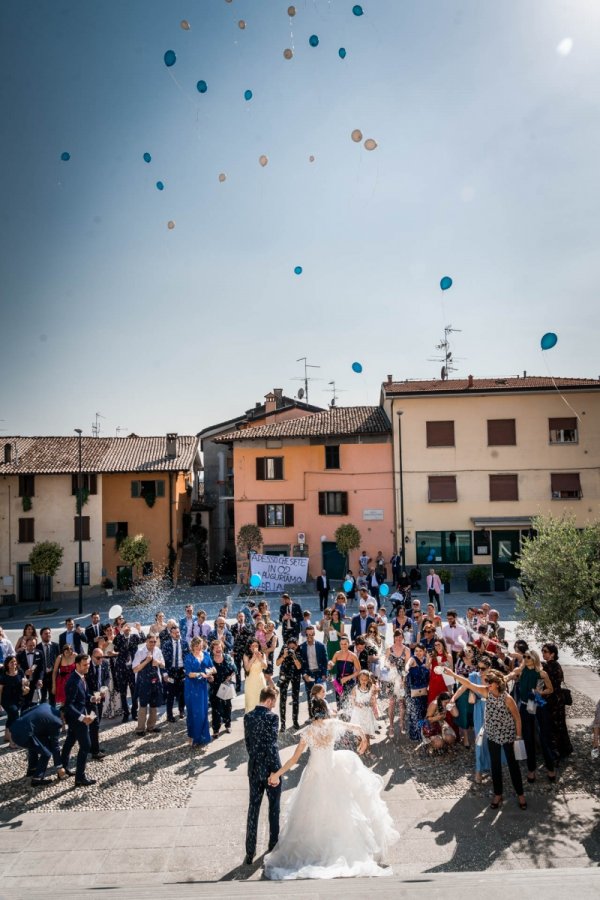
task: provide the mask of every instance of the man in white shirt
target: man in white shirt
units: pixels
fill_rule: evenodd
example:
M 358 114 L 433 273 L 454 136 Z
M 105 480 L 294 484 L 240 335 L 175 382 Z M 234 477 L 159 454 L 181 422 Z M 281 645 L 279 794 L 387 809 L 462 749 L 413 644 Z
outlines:
M 470 639 L 466 628 L 457 622 L 457 614 L 455 610 L 449 610 L 447 614 L 447 623 L 442 628 L 442 636 L 446 643 L 448 650 L 452 652 L 455 665 L 459 653 Z
M 133 671 L 136 675 L 136 693 L 138 701 L 137 735 L 144 735 L 147 731 L 157 733 L 162 730 L 156 726 L 158 708 L 163 702 L 163 695 L 161 671 L 166 666 L 162 652 L 157 646 L 158 640 L 155 635 L 149 634 L 145 644 L 138 647 L 132 663 Z

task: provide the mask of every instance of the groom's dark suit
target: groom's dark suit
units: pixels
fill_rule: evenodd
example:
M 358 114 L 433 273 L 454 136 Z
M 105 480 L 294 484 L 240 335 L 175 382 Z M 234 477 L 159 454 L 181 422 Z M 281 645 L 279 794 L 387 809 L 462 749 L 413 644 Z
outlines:
M 259 705 L 244 716 L 244 729 L 246 748 L 248 753 L 249 805 L 247 821 L 246 856 L 253 859 L 256 849 L 258 820 L 263 795 L 266 789 L 269 806 L 269 850 L 278 842 L 281 789 L 281 783 L 276 787 L 268 786 L 268 776 L 282 767 L 277 742 L 279 726 L 279 717 L 264 706 Z

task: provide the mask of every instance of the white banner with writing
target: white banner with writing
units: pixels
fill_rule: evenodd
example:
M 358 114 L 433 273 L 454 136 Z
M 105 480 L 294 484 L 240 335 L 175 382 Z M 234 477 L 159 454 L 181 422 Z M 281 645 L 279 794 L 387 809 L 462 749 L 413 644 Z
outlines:
M 306 583 L 308 571 L 308 557 L 295 557 L 263 555 L 254 553 L 250 557 L 251 574 L 259 574 L 262 580 L 260 589 L 266 592 L 283 592 L 287 586 L 302 583 Z

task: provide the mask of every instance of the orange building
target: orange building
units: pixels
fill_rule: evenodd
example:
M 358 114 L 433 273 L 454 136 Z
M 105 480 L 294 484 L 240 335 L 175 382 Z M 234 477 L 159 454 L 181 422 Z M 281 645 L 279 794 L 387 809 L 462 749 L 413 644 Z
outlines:
M 391 424 L 381 407 L 334 407 L 327 411 L 269 425 L 245 428 L 219 436 L 215 440 L 232 448 L 235 492 L 234 513 L 236 534 L 243 524 L 254 523 L 261 528 L 264 541 L 263 554 L 309 556 L 309 576 L 316 577 L 324 567 L 332 578 L 343 578 L 345 561 L 337 552 L 334 535 L 340 524 L 353 523 L 361 533 L 364 545 L 351 555 L 350 567 L 357 575 L 360 550 L 365 549 L 372 557 L 381 549 L 388 558 L 394 551 L 394 522 Z M 238 557 L 238 576 L 247 576 L 247 559 Z

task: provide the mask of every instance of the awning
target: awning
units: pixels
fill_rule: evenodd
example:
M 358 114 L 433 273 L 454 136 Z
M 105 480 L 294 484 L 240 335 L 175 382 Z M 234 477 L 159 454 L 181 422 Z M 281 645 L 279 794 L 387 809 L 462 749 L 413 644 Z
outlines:
M 497 517 L 473 516 L 471 520 L 476 527 L 487 528 L 491 527 L 524 528 L 530 528 L 532 523 L 533 516 L 519 516 Z

